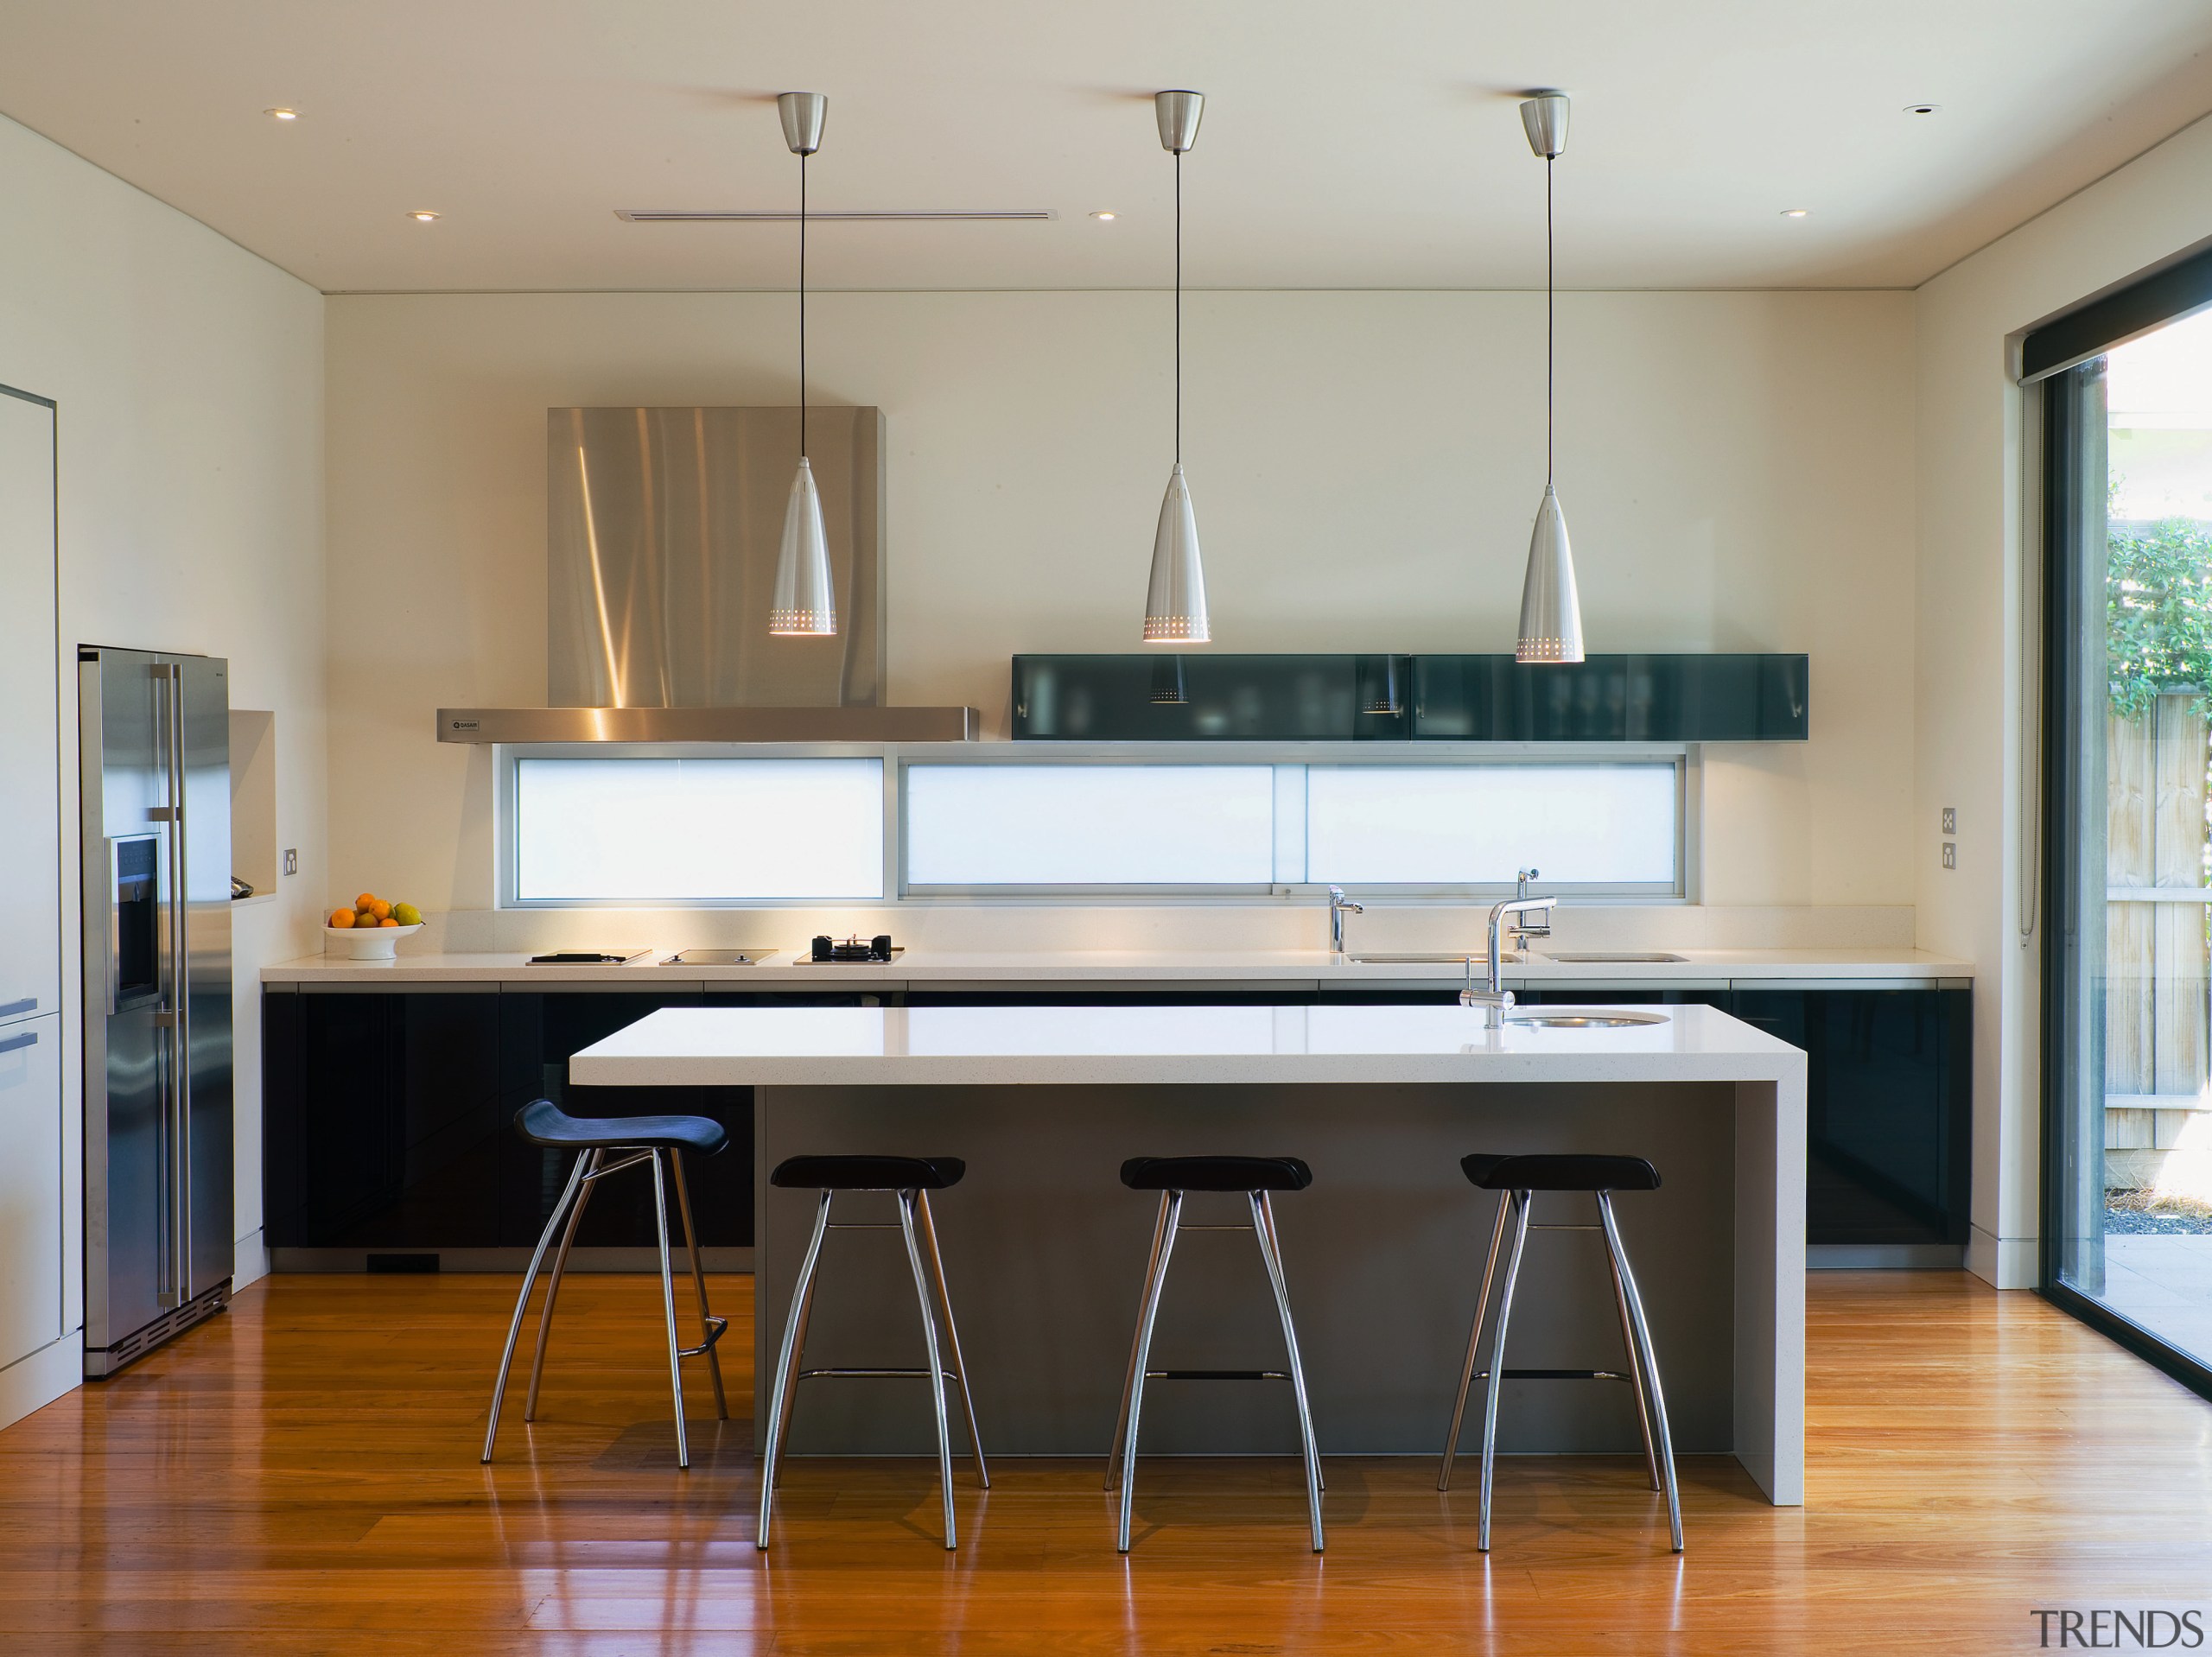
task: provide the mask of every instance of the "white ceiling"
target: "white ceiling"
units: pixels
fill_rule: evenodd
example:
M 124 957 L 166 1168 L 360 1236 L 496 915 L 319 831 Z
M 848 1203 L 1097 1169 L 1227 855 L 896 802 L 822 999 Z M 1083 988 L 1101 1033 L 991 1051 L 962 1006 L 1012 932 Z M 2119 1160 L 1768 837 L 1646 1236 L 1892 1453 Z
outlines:
M 1164 85 L 1200 89 L 1210 101 L 1185 175 L 1188 279 L 1209 287 L 1485 288 L 1541 283 L 1541 170 L 1521 136 L 1514 93 L 1553 84 L 1575 95 L 1573 136 L 1558 175 L 1562 285 L 1599 287 L 1913 285 L 2212 109 L 2212 4 L 2193 0 L 8 0 L 0 10 L 0 110 L 327 290 L 788 288 L 795 241 L 791 226 L 628 225 L 616 207 L 788 207 L 798 183 L 771 98 L 780 88 L 825 92 L 830 112 L 811 187 L 819 207 L 1052 207 L 1049 224 L 819 226 L 812 273 L 824 288 L 1127 288 L 1165 282 L 1173 164 L 1157 143 L 1148 93 Z M 296 124 L 265 118 L 270 105 L 297 105 Z M 445 215 L 428 226 L 404 216 L 421 206 Z

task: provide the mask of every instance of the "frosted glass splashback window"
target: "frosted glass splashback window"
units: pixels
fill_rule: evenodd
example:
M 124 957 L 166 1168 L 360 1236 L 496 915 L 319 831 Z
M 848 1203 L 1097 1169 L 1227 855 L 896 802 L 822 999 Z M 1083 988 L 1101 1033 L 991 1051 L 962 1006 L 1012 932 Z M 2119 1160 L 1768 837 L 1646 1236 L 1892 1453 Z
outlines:
M 567 759 L 518 760 L 516 768 L 516 898 L 521 902 L 723 903 L 764 899 L 871 899 L 883 897 L 883 760 L 864 758 L 780 759 Z
M 1307 771 L 1306 879 L 1314 882 L 1433 885 L 1511 885 L 1518 869 L 1536 864 L 1547 889 L 1554 884 L 1675 886 L 1678 859 L 1677 772 L 1671 763 L 1601 765 L 1312 766 Z
M 914 886 L 1176 885 L 1267 885 L 1274 877 L 1275 783 L 1270 765 L 931 765 L 909 766 L 906 781 L 906 879 Z

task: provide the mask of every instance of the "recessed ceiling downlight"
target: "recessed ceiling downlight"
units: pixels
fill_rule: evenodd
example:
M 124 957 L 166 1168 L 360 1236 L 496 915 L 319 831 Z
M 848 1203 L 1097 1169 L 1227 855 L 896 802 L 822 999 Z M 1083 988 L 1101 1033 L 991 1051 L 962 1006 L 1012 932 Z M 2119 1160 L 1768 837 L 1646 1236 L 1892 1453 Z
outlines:
M 299 118 L 299 112 L 296 109 L 287 106 L 274 106 L 263 111 L 265 116 L 281 122 L 291 122 Z
M 1782 210 L 1781 216 L 1793 219 L 1803 219 L 1809 216 L 1810 209 L 1801 207 Z
M 1917 103 L 1904 107 L 1904 112 L 1923 116 L 1931 115 L 1939 111 L 1941 106 L 1933 103 Z
M 1090 213 L 1089 216 L 1095 220 L 1104 222 L 1116 220 L 1118 214 L 1112 210 L 1096 210 Z
M 434 210 L 423 209 L 417 209 L 410 211 L 406 217 L 416 222 L 426 223 L 436 221 L 442 217 L 441 213 Z

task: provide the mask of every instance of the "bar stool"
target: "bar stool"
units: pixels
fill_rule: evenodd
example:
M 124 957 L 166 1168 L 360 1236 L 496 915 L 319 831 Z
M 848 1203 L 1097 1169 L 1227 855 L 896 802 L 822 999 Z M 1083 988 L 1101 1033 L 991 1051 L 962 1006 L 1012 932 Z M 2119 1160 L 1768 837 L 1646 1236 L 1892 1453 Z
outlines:
M 1323 1482 L 1272 1208 L 1271 1192 L 1307 1189 L 1313 1178 L 1308 1165 L 1295 1158 L 1195 1156 L 1132 1158 L 1122 1165 L 1120 1179 L 1131 1190 L 1159 1190 L 1161 1201 L 1104 1488 L 1114 1489 L 1117 1459 L 1122 1484 L 1117 1549 L 1125 1554 L 1130 1548 L 1134 1480 L 1143 1387 L 1146 1380 L 1288 1380 L 1293 1386 L 1303 1446 L 1313 1552 L 1325 1548 L 1320 1501 Z M 1252 1231 L 1268 1276 L 1281 1325 L 1289 1364 L 1287 1371 L 1150 1369 L 1150 1351 L 1164 1281 L 1176 1238 L 1183 1231 Z M 1191 1191 L 1245 1193 L 1251 1215 L 1249 1224 L 1185 1224 L 1179 1220 L 1185 1194 Z
M 566 1222 L 543 1301 L 524 1410 L 525 1421 L 534 1420 L 553 1313 L 565 1266 L 582 1216 L 597 1180 L 643 1162 L 652 1168 L 658 1249 L 678 1465 L 688 1470 L 689 1460 L 680 1360 L 703 1355 L 708 1362 L 719 1419 L 729 1419 L 715 1345 L 728 1330 L 728 1320 L 710 1314 L 683 1167 L 683 1152 L 716 1154 L 727 1142 L 726 1131 L 712 1119 L 680 1115 L 594 1119 L 569 1116 L 547 1098 L 524 1105 L 514 1121 L 518 1133 L 535 1146 L 578 1151 L 569 1179 L 537 1243 L 517 1300 L 495 1385 L 480 1461 L 491 1462 L 505 1389 L 530 1295 L 553 1235 Z M 662 1156 L 665 1154 L 675 1187 L 703 1329 L 700 1345 L 678 1347 Z
M 948 1377 L 958 1385 L 980 1487 L 988 1490 L 989 1482 L 927 1194 L 955 1185 L 965 1174 L 964 1160 L 950 1157 L 916 1158 L 858 1155 L 812 1155 L 789 1158 L 772 1172 L 769 1184 L 780 1188 L 817 1188 L 819 1198 L 814 1228 L 794 1288 L 768 1401 L 756 1546 L 768 1547 L 773 1491 L 798 1381 L 819 1378 L 927 1378 L 931 1382 L 940 1463 L 945 1549 L 957 1547 L 950 1441 L 944 1384 Z M 823 1245 L 828 1230 L 901 1230 L 921 1315 L 928 1367 L 800 1368 Z M 833 1197 L 841 1191 L 887 1191 L 896 1195 L 898 1222 L 831 1222 Z M 931 1292 L 944 1317 L 947 1368 L 943 1365 Z
M 1607 1380 L 1627 1382 L 1634 1390 L 1651 1486 L 1667 1495 L 1673 1552 L 1683 1552 L 1680 1502 L 1665 1406 L 1644 1310 L 1618 1233 L 1610 1199 L 1613 1190 L 1654 1190 L 1660 1187 L 1660 1176 L 1649 1162 L 1640 1158 L 1591 1154 L 1471 1155 L 1461 1159 L 1465 1178 L 1478 1188 L 1502 1193 L 1438 1482 L 1440 1491 L 1448 1489 L 1470 1386 L 1474 1379 L 1491 1288 L 1509 1217 L 1515 1224 L 1487 1370 L 1480 1372 L 1486 1383 L 1478 1541 L 1478 1551 L 1489 1551 L 1499 1379 Z M 1606 1242 L 1615 1299 L 1629 1366 L 1627 1374 L 1595 1369 L 1507 1369 L 1503 1367 L 1507 1326 L 1527 1235 L 1530 1230 L 1602 1230 Z M 1594 1197 L 1599 1225 L 1532 1225 L 1529 1217 L 1536 1190 L 1587 1192 Z

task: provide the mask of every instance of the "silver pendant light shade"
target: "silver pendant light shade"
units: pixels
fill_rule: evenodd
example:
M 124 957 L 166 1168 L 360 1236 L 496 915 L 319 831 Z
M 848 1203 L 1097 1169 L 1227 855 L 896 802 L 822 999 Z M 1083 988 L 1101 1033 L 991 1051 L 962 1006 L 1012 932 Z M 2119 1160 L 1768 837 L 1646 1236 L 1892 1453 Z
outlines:
M 1553 162 L 1564 151 L 1568 126 L 1569 98 L 1559 92 L 1538 93 L 1519 105 L 1524 130 L 1533 152 L 1547 162 L 1547 484 L 1531 536 L 1516 646 L 1516 661 L 1529 663 L 1572 663 L 1584 661 L 1585 651 L 1578 593 L 1567 530 L 1554 484 L 1553 445 L 1555 369 L 1555 295 L 1551 180 Z
M 1147 643 L 1204 643 L 1211 638 L 1199 543 L 1192 505 L 1182 465 L 1174 464 L 1158 518 L 1142 637 Z
M 1524 582 L 1516 651 L 1516 661 L 1525 663 L 1580 663 L 1585 656 L 1578 595 L 1567 525 L 1554 490 L 1548 483 L 1532 535 Z
M 1142 633 L 1144 642 L 1156 644 L 1201 644 L 1211 639 L 1202 561 L 1194 512 L 1181 460 L 1181 308 L 1182 290 L 1180 162 L 1182 155 L 1192 147 L 1203 114 L 1204 96 L 1192 91 L 1173 90 L 1155 94 L 1156 117 L 1161 145 L 1176 157 L 1174 390 L 1175 405 L 1175 458 L 1158 519 Z
M 818 149 L 826 117 L 826 97 L 817 92 L 787 92 L 779 95 L 779 117 L 788 149 L 800 157 L 801 176 L 799 234 L 799 374 L 801 405 L 800 456 L 787 502 L 767 630 L 772 636 L 834 636 L 837 631 L 834 588 L 818 492 L 807 454 L 808 397 L 806 370 L 806 158 Z
M 824 636 L 836 633 L 834 588 L 818 492 L 809 460 L 802 455 L 788 497 L 769 623 L 772 636 Z

